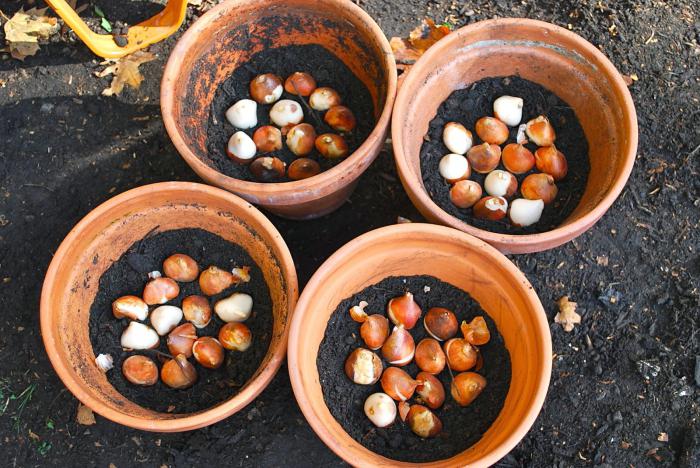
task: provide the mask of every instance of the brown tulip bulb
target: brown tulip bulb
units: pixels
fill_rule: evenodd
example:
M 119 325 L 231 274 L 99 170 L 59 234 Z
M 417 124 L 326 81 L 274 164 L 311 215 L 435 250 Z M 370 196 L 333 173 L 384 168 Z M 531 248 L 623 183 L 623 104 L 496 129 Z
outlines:
M 530 140 L 535 144 L 539 146 L 548 146 L 552 145 L 556 139 L 556 135 L 553 127 L 547 118 L 547 117 L 541 115 L 527 122 L 526 127 L 526 133 Z
M 453 370 L 459 372 L 465 371 L 471 369 L 475 365 L 477 358 L 477 354 L 474 347 L 466 340 L 461 338 L 453 338 L 444 343 L 444 350 L 448 366 Z
M 303 96 L 305 97 L 310 95 L 317 87 L 315 79 L 310 74 L 303 72 L 295 72 L 286 79 L 284 86 L 285 91 L 291 94 Z
M 387 308 L 387 314 L 390 320 L 397 326 L 401 325 L 405 329 L 409 330 L 413 328 L 421 316 L 421 308 L 415 301 L 412 293 L 407 292 L 402 296 L 392 298 L 389 302 Z
M 438 341 L 431 338 L 426 338 L 421 340 L 416 347 L 415 356 L 416 365 L 423 371 L 432 374 L 439 374 L 444 369 L 446 361 L 446 357 Z
M 557 197 L 558 189 L 553 178 L 551 175 L 542 173 L 529 174 L 523 181 L 521 185 L 521 192 L 524 198 L 532 200 L 541 200 L 546 204 L 551 203 Z
M 381 378 L 383 367 L 381 360 L 376 354 L 369 350 L 362 348 L 357 348 L 350 354 L 346 360 L 344 368 L 346 374 L 354 383 L 364 385 L 371 385 L 377 382 Z
M 521 144 L 512 143 L 507 145 L 506 145 L 502 151 L 502 162 L 506 169 L 512 173 L 517 174 L 525 173 L 531 170 L 535 165 L 535 158 L 531 151 Z
M 415 344 L 413 338 L 409 332 L 405 330 L 403 326 L 398 326 L 393 329 L 391 334 L 387 339 L 382 347 L 382 355 L 391 365 L 402 366 L 409 364 L 413 358 L 415 351 Z
M 506 199 L 502 197 L 487 196 L 478 201 L 473 208 L 473 212 L 474 216 L 480 219 L 499 220 L 505 217 L 508 207 L 508 203 Z
M 196 280 L 199 273 L 199 267 L 196 261 L 188 255 L 178 253 L 170 256 L 163 263 L 163 271 L 167 277 L 179 282 L 190 282 Z
M 183 389 L 191 387 L 197 381 L 197 372 L 195 368 L 187 359 L 185 355 L 179 354 L 172 359 L 165 362 L 161 369 L 161 379 L 165 385 L 175 389 Z
M 348 155 L 349 150 L 345 139 L 339 135 L 330 133 L 326 133 L 317 137 L 315 141 L 315 146 L 321 155 L 329 159 L 336 159 L 343 158 Z
M 347 133 L 352 131 L 356 125 L 356 120 L 354 115 L 350 109 L 342 105 L 338 105 L 330 108 L 326 113 L 323 120 L 333 129 L 342 133 Z
M 269 153 L 275 151 L 281 150 L 283 145 L 282 142 L 282 134 L 279 128 L 269 125 L 262 126 L 255 130 L 253 136 L 253 140 L 258 151 L 262 153 Z
M 197 339 L 192 346 L 192 352 L 195 359 L 199 364 L 206 368 L 215 369 L 220 367 L 224 361 L 224 349 L 220 342 L 214 338 L 208 336 L 204 336 Z
M 185 320 L 189 321 L 196 327 L 201 329 L 207 326 L 210 322 L 212 315 L 212 308 L 207 298 L 197 295 L 185 297 L 182 303 L 182 308 Z
M 285 175 L 286 165 L 283 161 L 275 157 L 261 157 L 252 162 L 250 166 L 250 169 L 255 179 L 261 182 L 271 182 L 282 179 Z
M 555 181 L 560 181 L 566 177 L 568 170 L 568 166 L 566 158 L 562 152 L 558 151 L 554 145 L 540 148 L 535 153 L 536 165 L 537 169 L 544 173 L 551 175 Z
M 476 399 L 486 386 L 487 383 L 485 378 L 479 374 L 472 372 L 464 372 L 455 376 L 451 385 L 451 394 L 454 400 L 461 406 L 467 406 Z
M 250 94 L 253 100 L 254 100 L 260 104 L 271 104 L 277 101 L 282 96 L 283 88 L 282 80 L 279 76 L 269 73 L 259 75 L 252 80 L 250 84 Z
M 360 327 L 360 335 L 369 349 L 376 350 L 382 347 L 389 335 L 389 323 L 385 316 L 374 314 L 367 317 Z
M 226 271 L 215 266 L 211 266 L 201 272 L 199 279 L 199 286 L 202 293 L 208 296 L 212 296 L 222 292 L 236 283 L 234 276 L 231 272 Z
M 296 125 L 290 129 L 286 136 L 286 143 L 288 148 L 297 156 L 304 156 L 309 154 L 313 150 L 316 137 L 315 129 L 309 123 L 302 123 L 297 125 Z
M 173 279 L 164 277 L 158 277 L 149 281 L 145 287 L 142 296 L 145 303 L 149 305 L 156 305 L 163 304 L 175 298 L 179 295 L 180 289 L 177 283 Z
M 473 206 L 482 196 L 482 190 L 481 185 L 477 182 L 469 180 L 462 180 L 455 183 L 451 188 L 449 193 L 451 202 L 459 208 L 465 209 Z
M 395 400 L 400 401 L 405 401 L 411 398 L 418 384 L 408 373 L 396 367 L 388 367 L 381 376 L 381 386 L 385 393 Z
M 501 154 L 500 146 L 494 144 L 482 143 L 484 144 L 473 146 L 467 153 L 467 158 L 470 163 L 473 170 L 479 173 L 486 173 L 490 172 L 496 168 L 500 162 Z
M 421 438 L 431 438 L 437 436 L 442 430 L 442 424 L 440 420 L 431 410 L 424 406 L 416 404 L 411 406 L 407 416 L 407 422 L 412 431 Z
M 287 173 L 288 177 L 293 180 L 300 180 L 312 177 L 319 174 L 321 170 L 319 163 L 312 159 L 306 158 L 297 158 L 288 166 Z
M 143 355 L 134 355 L 127 358 L 122 365 L 122 373 L 127 380 L 133 384 L 143 386 L 149 386 L 153 385 L 157 382 L 159 372 L 157 367 L 153 360 Z
M 219 341 L 225 349 L 238 351 L 242 352 L 247 350 L 250 346 L 252 342 L 252 334 L 248 326 L 240 322 L 230 322 L 223 325 L 219 331 L 218 337 Z
M 138 320 L 142 321 L 146 319 L 149 311 L 148 306 L 142 299 L 136 296 L 128 295 L 119 298 L 112 303 L 112 310 L 115 318 L 120 319 L 125 317 L 134 320 Z
M 480 346 L 489 342 L 490 338 L 490 332 L 484 318 L 480 316 L 477 316 L 470 322 L 463 321 L 460 328 L 466 341 L 475 346 Z
M 443 341 L 452 338 L 457 334 L 459 327 L 458 322 L 454 313 L 447 309 L 439 307 L 434 307 L 429 310 L 424 319 L 424 327 L 427 333 L 438 341 Z
M 508 139 L 509 133 L 508 127 L 500 120 L 494 117 L 482 117 L 475 123 L 475 131 L 481 140 L 489 144 L 500 145 Z
M 197 338 L 196 331 L 194 325 L 190 323 L 186 323 L 177 327 L 170 332 L 167 339 L 167 345 L 169 352 L 173 355 L 183 354 L 188 358 L 192 356 L 192 346 Z
M 418 384 L 416 388 L 416 392 L 418 396 L 417 401 L 432 409 L 436 409 L 442 406 L 445 400 L 445 390 L 440 380 L 430 373 L 426 372 L 419 372 L 416 377 Z

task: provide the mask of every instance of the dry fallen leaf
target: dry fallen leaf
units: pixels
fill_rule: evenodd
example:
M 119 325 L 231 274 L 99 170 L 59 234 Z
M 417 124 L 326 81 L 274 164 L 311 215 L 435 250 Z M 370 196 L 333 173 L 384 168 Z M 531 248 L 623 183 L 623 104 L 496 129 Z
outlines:
M 28 431 L 29 438 L 33 440 L 38 441 L 40 440 L 40 436 L 35 433 L 31 430 Z
M 408 38 L 392 37 L 390 43 L 397 63 L 402 64 L 412 64 L 431 46 L 440 39 L 451 32 L 451 27 L 446 24 L 436 25 L 434 21 L 426 18 L 420 25 L 410 32 Z
M 556 323 L 561 324 L 565 332 L 571 332 L 574 328 L 575 325 L 581 323 L 581 316 L 576 312 L 577 304 L 576 302 L 571 302 L 567 296 L 564 296 L 558 300 L 558 306 L 560 310 L 557 314 L 554 319 Z
M 109 59 L 102 64 L 108 65 L 105 69 L 95 74 L 99 77 L 104 77 L 113 73 L 114 77 L 109 87 L 102 91 L 102 95 L 109 96 L 120 94 L 126 84 L 134 88 L 138 88 L 144 79 L 139 70 L 140 65 L 151 61 L 155 59 L 156 55 L 147 51 L 140 50 L 118 59 Z
M 92 410 L 88 407 L 82 404 L 79 404 L 76 417 L 77 423 L 83 425 L 87 425 L 87 426 L 96 424 L 95 416 Z
M 658 435 L 657 440 L 660 442 L 668 442 L 669 440 L 668 434 L 664 432 L 662 432 Z
M 39 9 L 33 8 L 24 12 L 22 8 L 16 13 L 5 23 L 4 27 L 5 37 L 11 56 L 16 59 L 22 60 L 26 57 L 35 55 L 39 48 L 39 39 L 47 39 L 58 30 L 59 26 L 56 18 L 44 16 L 47 8 Z

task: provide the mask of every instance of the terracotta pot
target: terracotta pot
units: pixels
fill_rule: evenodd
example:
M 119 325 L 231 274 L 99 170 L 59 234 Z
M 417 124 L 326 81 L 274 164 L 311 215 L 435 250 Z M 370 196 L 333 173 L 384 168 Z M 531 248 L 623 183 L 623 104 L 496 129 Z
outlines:
M 68 389 L 83 403 L 99 414 L 120 424 L 143 430 L 172 432 L 196 429 L 216 422 L 236 412 L 248 404 L 267 386 L 278 370 L 285 356 L 290 317 L 295 305 L 298 293 L 297 277 L 291 255 L 279 232 L 258 210 L 243 200 L 223 190 L 196 183 L 168 182 L 140 187 L 121 194 L 97 207 L 77 224 L 59 247 L 49 267 L 42 290 L 40 316 L 42 334 L 47 353 L 56 371 Z M 90 308 L 97 292 L 101 275 L 135 242 L 143 238 L 154 229 L 158 232 L 182 228 L 200 228 L 215 234 L 244 248 L 262 270 L 272 298 L 274 319 L 271 342 L 265 358 L 252 378 L 231 398 L 207 410 L 190 414 L 173 414 L 156 412 L 137 405 L 118 393 L 95 364 L 88 328 Z
M 578 236 L 596 223 L 621 192 L 631 172 L 636 153 L 638 136 L 636 113 L 630 94 L 618 71 L 598 49 L 574 33 L 548 23 L 520 18 L 482 21 L 453 32 L 430 48 L 413 66 L 402 84 L 393 113 L 392 136 L 395 158 L 401 180 L 413 203 L 425 217 L 431 221 L 453 227 L 479 237 L 506 253 L 522 253 L 542 251 L 558 246 Z M 440 105 L 451 93 L 483 78 L 517 75 L 546 87 L 568 103 L 575 111 L 589 143 L 590 173 L 585 191 L 579 204 L 570 216 L 557 228 L 540 234 L 512 235 L 494 233 L 473 227 L 442 210 L 429 196 L 423 184 L 419 161 L 420 148 L 425 134 Z
M 396 90 L 396 68 L 388 41 L 381 30 L 368 14 L 349 0 L 229 0 L 213 8 L 193 24 L 174 48 L 165 68 L 161 91 L 161 106 L 165 126 L 175 146 L 187 163 L 207 182 L 235 193 L 275 214 L 292 219 L 310 219 L 329 213 L 341 206 L 354 190 L 358 178 L 377 156 L 385 140 Z M 260 183 L 244 181 L 227 176 L 216 170 L 209 159 L 206 147 L 206 127 L 214 94 L 219 84 L 230 76 L 237 67 L 252 55 L 264 49 L 264 43 L 274 42 L 275 46 L 319 44 L 340 58 L 366 86 L 373 100 L 377 124 L 367 139 L 356 151 L 335 167 L 309 179 L 282 183 Z M 273 16 L 276 21 L 265 21 Z
M 389 459 L 369 451 L 349 436 L 331 414 L 325 405 L 316 362 L 319 346 L 324 336 L 329 318 L 341 301 L 390 276 L 432 275 L 471 294 L 495 322 L 510 353 L 512 368 L 511 385 L 502 411 L 492 426 L 476 444 L 452 458 L 431 463 L 422 463 L 421 466 L 463 466 L 478 467 L 491 465 L 507 454 L 525 435 L 536 419 L 544 400 L 551 374 L 551 338 L 546 316 L 538 297 L 524 275 L 506 258 L 492 247 L 471 236 L 453 229 L 429 224 L 403 224 L 381 228 L 363 235 L 348 243 L 329 258 L 312 277 L 300 297 L 292 322 L 288 353 L 289 373 L 296 398 L 305 416 L 317 434 L 337 454 L 354 466 L 408 466 L 412 464 Z

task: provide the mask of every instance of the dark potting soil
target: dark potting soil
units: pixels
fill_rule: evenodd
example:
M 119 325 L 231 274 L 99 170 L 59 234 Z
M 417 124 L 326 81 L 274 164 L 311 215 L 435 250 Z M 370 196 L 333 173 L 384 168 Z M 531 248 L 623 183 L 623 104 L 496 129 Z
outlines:
M 412 276 L 408 277 L 389 277 L 341 302 L 329 320 L 325 335 L 319 349 L 317 364 L 325 402 L 331 413 L 348 434 L 367 448 L 379 454 L 400 461 L 426 462 L 449 458 L 463 451 L 478 441 L 495 420 L 503 406 L 511 381 L 511 366 L 510 357 L 503 340 L 494 323 L 469 294 L 432 276 Z M 382 391 L 380 383 L 373 385 L 358 385 L 349 380 L 344 371 L 345 360 L 352 350 L 365 346 L 359 334 L 359 325 L 349 317 L 348 309 L 363 300 L 368 302 L 368 314 L 384 313 L 389 300 L 406 292 L 411 291 L 425 314 L 430 307 L 445 307 L 453 311 L 460 322 L 478 316 L 484 316 L 491 333 L 491 341 L 480 348 L 485 366 L 479 371 L 487 380 L 487 387 L 471 405 L 463 408 L 456 404 L 450 395 L 450 373 L 445 369 L 438 377 L 446 389 L 445 405 L 434 411 L 443 423 L 443 432 L 434 439 L 423 439 L 413 434 L 407 425 L 398 419 L 389 428 L 376 428 L 364 414 L 364 402 L 370 394 Z M 416 343 L 427 336 L 421 319 L 411 332 Z M 401 368 L 415 377 L 419 370 L 414 363 Z M 390 366 L 383 359 L 384 369 Z
M 369 92 L 364 85 L 341 60 L 320 45 L 302 45 L 267 49 L 252 56 L 249 61 L 237 68 L 231 76 L 219 86 L 215 94 L 207 127 L 207 149 L 214 168 L 227 175 L 242 180 L 255 181 L 247 165 L 238 164 L 230 160 L 226 154 L 227 141 L 238 129 L 230 124 L 225 117 L 225 111 L 238 100 L 250 99 L 249 85 L 253 78 L 262 73 L 273 73 L 284 79 L 296 71 L 306 71 L 314 77 L 318 86 L 331 87 L 339 93 L 343 104 L 353 111 L 357 121 L 357 126 L 352 132 L 344 135 L 349 148 L 350 154 L 362 144 L 374 128 L 375 123 L 372 100 Z M 285 91 L 280 99 L 289 99 L 301 103 L 304 113 L 304 122 L 312 124 L 318 135 L 325 133 L 337 133 L 323 121 L 324 112 L 312 111 L 301 100 L 308 104 L 308 98 L 303 98 L 290 94 Z M 269 112 L 272 105 L 257 105 L 258 124 L 255 128 L 244 130 L 250 137 L 258 127 L 270 124 Z M 322 157 L 315 149 L 308 157 L 319 161 L 322 171 L 329 169 L 344 159 L 329 159 Z M 296 157 L 287 147 L 283 137 L 283 149 L 267 154 L 277 157 L 289 165 Z M 290 181 L 287 177 L 279 181 Z
M 427 137 L 421 148 L 421 171 L 425 188 L 435 203 L 448 213 L 478 228 L 493 232 L 511 234 L 529 234 L 545 232 L 558 226 L 574 211 L 584 193 L 590 168 L 588 153 L 588 142 L 573 109 L 555 94 L 540 85 L 516 76 L 501 78 L 485 78 L 463 89 L 454 91 L 440 106 L 436 116 L 430 123 Z M 493 115 L 493 101 L 503 95 L 520 96 L 524 101 L 522 124 L 542 114 L 548 117 L 556 132 L 556 146 L 567 157 L 568 175 L 557 183 L 558 194 L 554 202 L 544 208 L 540 221 L 528 227 L 517 227 L 512 225 L 507 217 L 499 221 L 484 220 L 473 217 L 471 209 L 461 209 L 452 204 L 449 195 L 450 185 L 438 173 L 439 160 L 449 152 L 441 139 L 444 125 L 451 121 L 460 122 L 473 133 L 474 145 L 482 143 L 474 130 L 476 121 L 481 117 Z M 486 175 L 472 171 L 471 179 L 482 185 Z M 517 127 L 511 127 L 509 140 L 504 144 L 516 142 Z M 530 172 L 516 176 L 519 185 L 528 174 L 538 172 L 534 167 Z M 525 146 L 533 152 L 539 147 L 530 143 Z M 499 169 L 505 169 L 501 163 Z
M 204 410 L 233 396 L 257 370 L 267 351 L 271 340 L 272 322 L 272 304 L 269 291 L 260 269 L 246 251 L 216 235 L 200 229 L 181 229 L 158 233 L 133 244 L 100 278 L 99 289 L 90 311 L 89 333 L 95 355 L 108 352 L 114 359 L 114 368 L 107 373 L 108 380 L 123 396 L 144 407 L 163 412 L 183 413 Z M 145 354 L 154 359 L 161 368 L 162 358 L 152 351 L 124 352 L 120 345 L 121 334 L 128 324 L 128 319 L 118 320 L 112 315 L 111 302 L 123 295 L 140 295 L 151 271 L 162 271 L 162 261 L 174 253 L 184 253 L 194 258 L 202 269 L 212 265 L 227 269 L 237 266 L 250 266 L 251 281 L 230 288 L 220 294 L 210 298 L 212 306 L 217 300 L 236 292 L 244 292 L 252 296 L 254 301 L 253 313 L 246 322 L 253 335 L 253 345 L 245 352 L 226 351 L 225 363 L 218 369 L 207 369 L 190 359 L 197 369 L 198 381 L 189 389 L 175 390 L 164 385 L 160 380 L 155 386 L 141 387 L 131 384 L 122 376 L 121 367 L 124 360 L 132 354 Z M 179 307 L 184 297 L 201 293 L 197 281 L 189 283 L 179 283 L 181 295 L 168 303 Z M 197 336 L 216 336 L 223 323 L 214 313 L 211 323 L 203 329 L 197 329 Z M 159 351 L 167 354 L 166 337 L 162 337 Z

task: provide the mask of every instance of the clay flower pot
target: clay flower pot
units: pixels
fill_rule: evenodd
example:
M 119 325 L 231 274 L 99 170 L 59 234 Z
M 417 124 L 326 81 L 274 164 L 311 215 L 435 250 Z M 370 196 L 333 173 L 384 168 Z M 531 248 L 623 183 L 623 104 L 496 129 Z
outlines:
M 453 227 L 479 237 L 506 253 L 527 253 L 550 249 L 571 240 L 593 226 L 607 210 L 621 192 L 631 172 L 636 153 L 638 136 L 636 113 L 630 94 L 618 71 L 598 49 L 574 33 L 548 23 L 520 18 L 482 21 L 453 32 L 430 48 L 409 71 L 398 94 L 393 115 L 392 136 L 395 159 L 402 182 L 413 203 L 425 217 L 431 221 Z M 516 75 L 544 86 L 566 101 L 574 110 L 583 128 L 589 144 L 590 172 L 586 188 L 579 204 L 569 217 L 557 228 L 543 233 L 527 235 L 510 235 L 494 233 L 473 227 L 442 210 L 429 196 L 423 184 L 419 161 L 420 148 L 429 125 L 440 105 L 451 93 L 483 78 Z
M 74 227 L 57 250 L 47 272 L 42 291 L 40 311 L 41 330 L 47 353 L 56 371 L 68 389 L 83 403 L 102 416 L 124 425 L 143 430 L 172 432 L 196 429 L 216 422 L 236 412 L 248 404 L 267 386 L 278 370 L 285 356 L 290 315 L 295 305 L 298 293 L 297 277 L 289 250 L 277 230 L 259 211 L 243 200 L 223 190 L 196 183 L 168 182 L 140 187 L 116 196 L 93 210 Z M 146 409 L 130 401 L 116 391 L 96 365 L 88 330 L 90 307 L 97 293 L 100 277 L 131 245 L 155 229 L 159 232 L 183 228 L 198 228 L 208 231 L 244 248 L 261 268 L 271 294 L 274 318 L 271 344 L 263 361 L 253 377 L 231 398 L 207 410 L 190 414 L 168 414 Z
M 318 350 L 331 315 L 341 301 L 389 276 L 432 275 L 471 294 L 495 322 L 510 353 L 512 368 L 511 384 L 502 411 L 492 426 L 477 443 L 465 451 L 449 459 L 424 464 L 420 466 L 460 466 L 483 467 L 492 465 L 505 455 L 522 439 L 534 422 L 543 404 L 551 373 L 551 338 L 545 313 L 536 294 L 523 274 L 506 258 L 495 249 L 474 237 L 453 229 L 429 224 L 403 224 L 378 229 L 358 237 L 333 254 L 314 274 L 301 295 L 292 321 L 288 353 L 289 373 L 296 398 L 306 418 L 320 438 L 338 455 L 354 466 L 417 466 L 389 459 L 372 452 L 350 437 L 332 415 L 325 405 L 316 364 Z
M 161 106 L 165 126 L 175 146 L 187 163 L 207 182 L 230 191 L 275 214 L 292 219 L 310 219 L 329 213 L 341 206 L 354 190 L 360 176 L 375 159 L 385 141 L 396 90 L 396 68 L 388 41 L 381 30 L 368 14 L 348 0 L 263 0 L 257 1 L 229 0 L 214 7 L 193 24 L 174 47 L 165 69 L 161 90 Z M 291 45 L 320 44 L 343 61 L 368 89 L 373 101 L 377 123 L 373 131 L 358 149 L 335 167 L 309 179 L 280 183 L 261 183 L 244 181 L 224 175 L 213 167 L 206 148 L 206 125 L 215 91 L 220 83 L 228 78 L 238 66 L 263 49 L 266 42 L 279 47 Z

